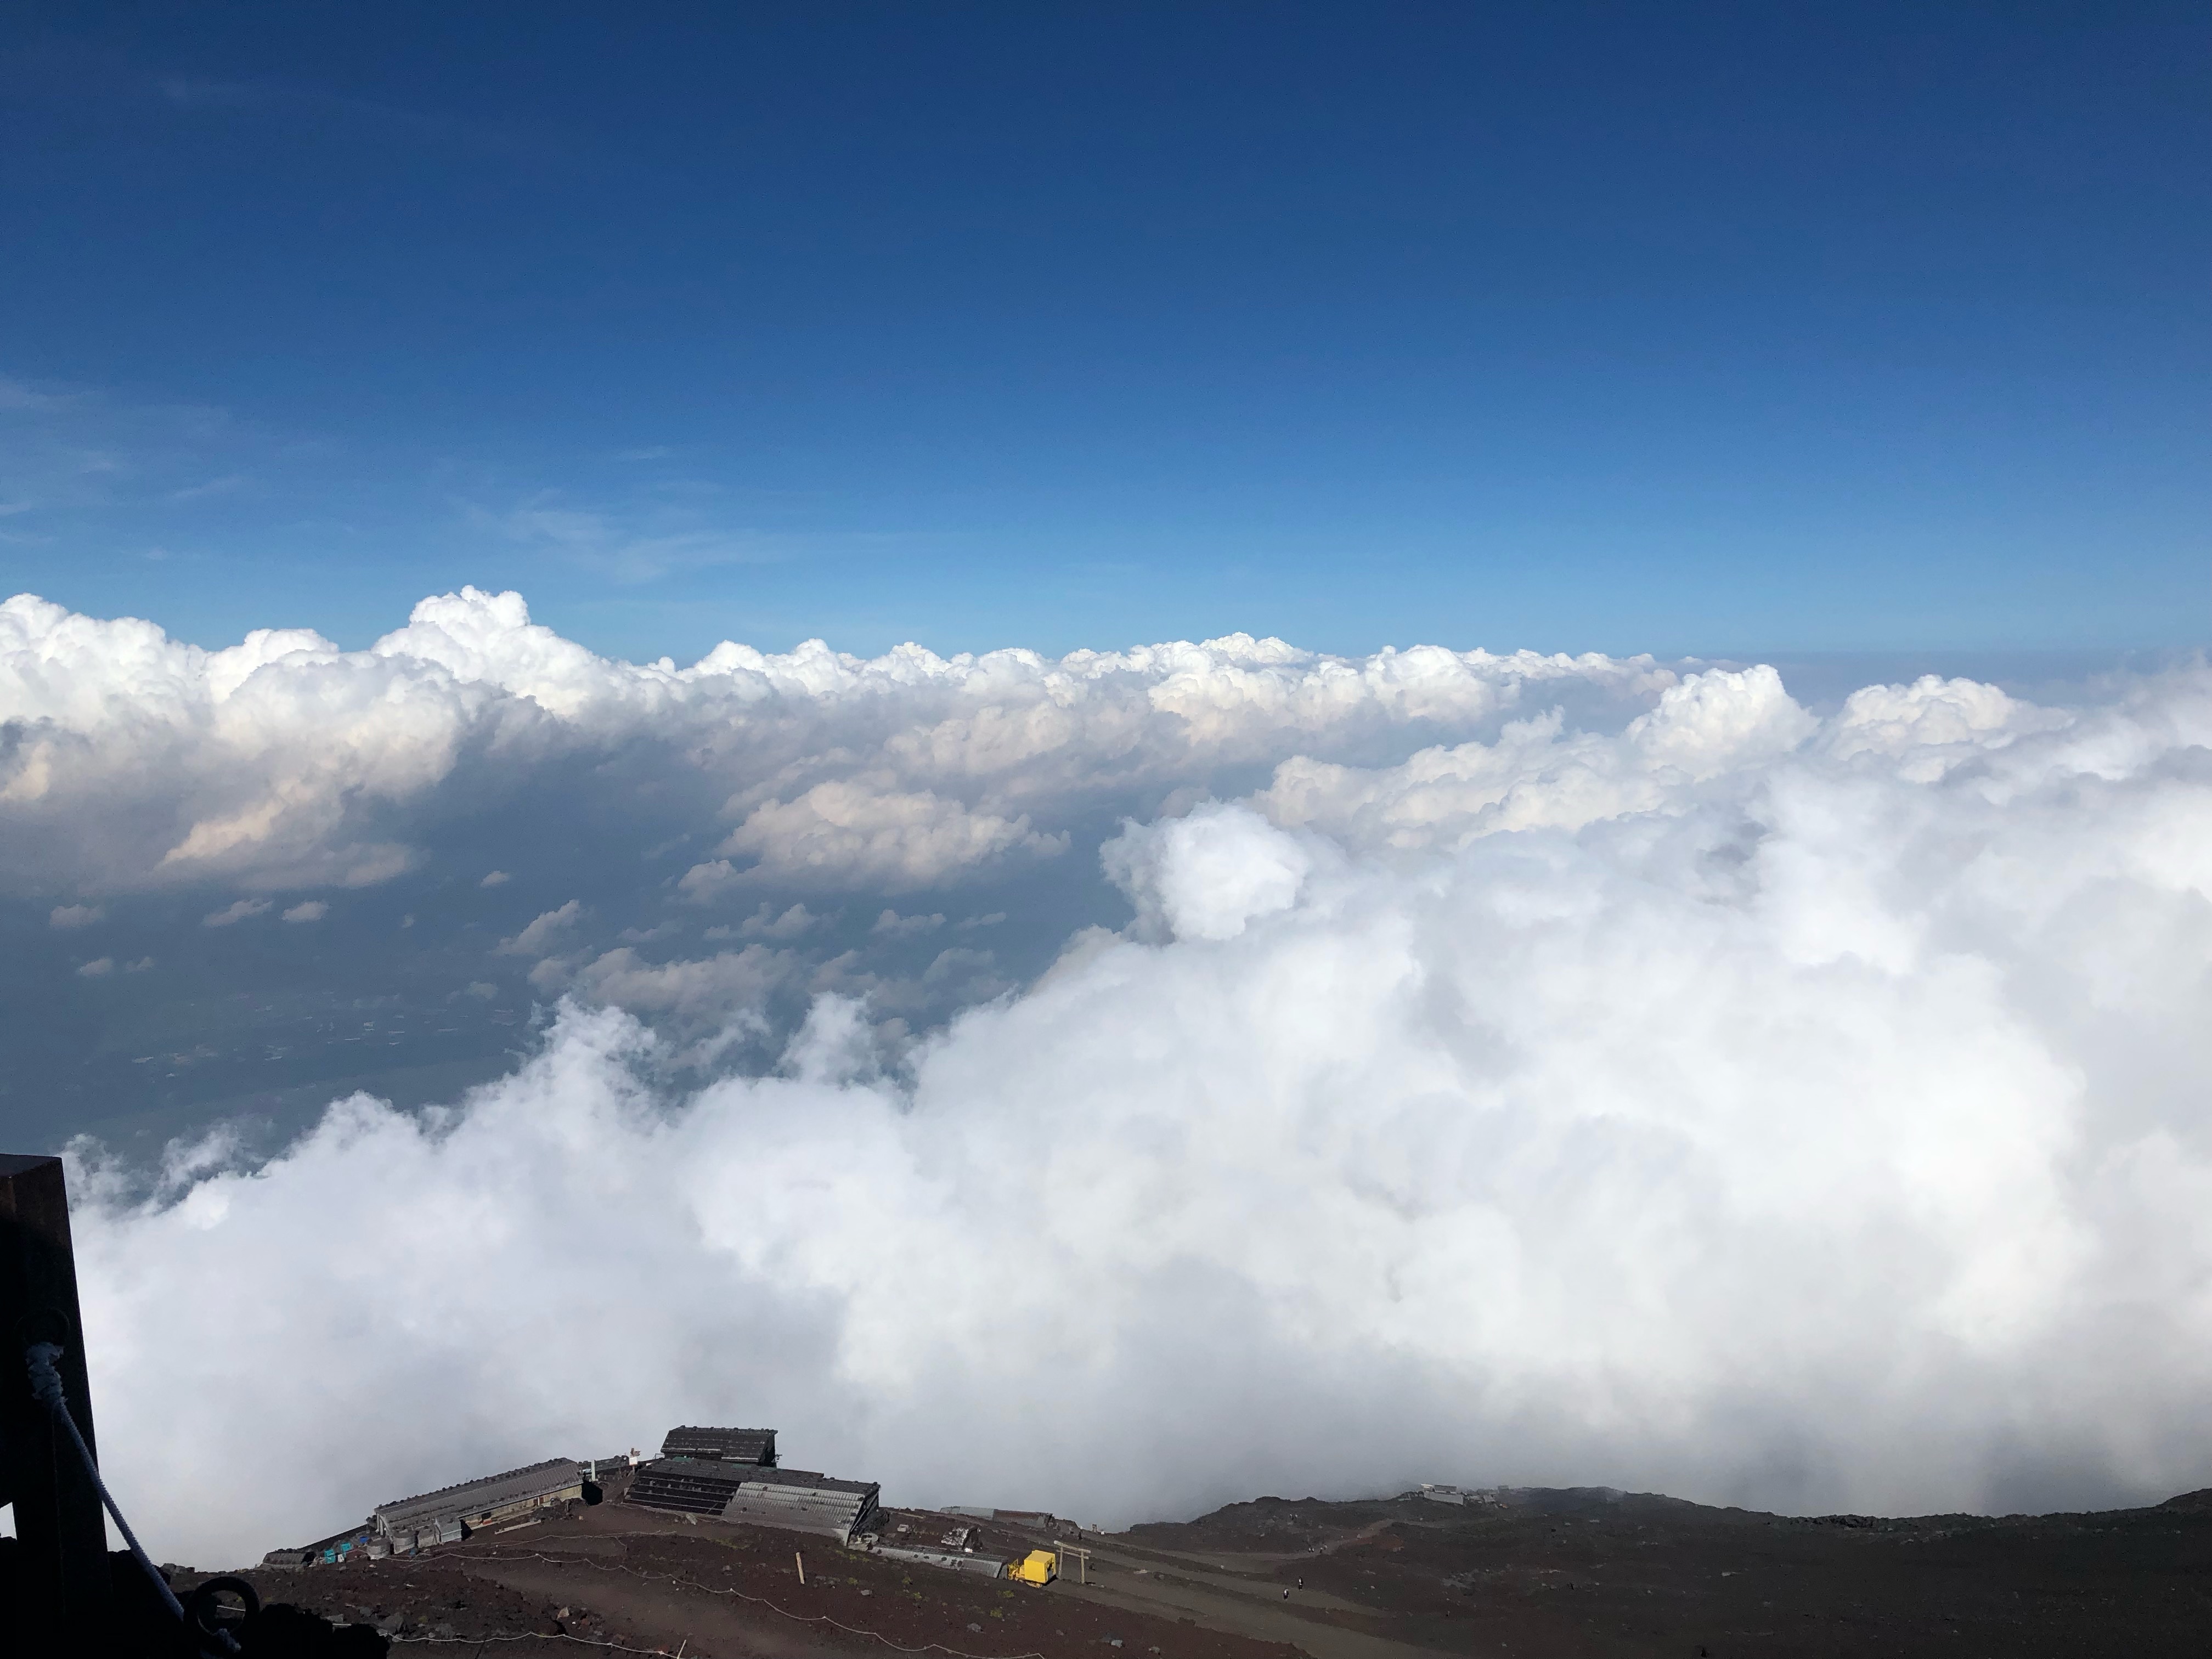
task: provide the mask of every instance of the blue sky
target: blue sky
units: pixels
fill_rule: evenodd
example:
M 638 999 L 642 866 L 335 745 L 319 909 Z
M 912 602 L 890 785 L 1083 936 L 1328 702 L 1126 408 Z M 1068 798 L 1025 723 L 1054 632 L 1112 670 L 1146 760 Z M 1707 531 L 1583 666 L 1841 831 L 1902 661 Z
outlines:
M 1098 646 L 1247 629 L 1343 652 L 1403 642 L 1693 653 L 2112 651 L 2203 643 L 2208 597 L 2207 20 L 2189 7 L 851 6 L 455 8 L 18 7 L 0 43 L 0 215 L 10 229 L 0 299 L 0 585 L 223 644 L 254 625 L 308 624 L 355 644 L 398 624 L 416 597 L 466 583 L 522 589 L 541 618 L 605 652 L 686 659 L 727 635 L 775 647 L 817 634 L 845 648 Z

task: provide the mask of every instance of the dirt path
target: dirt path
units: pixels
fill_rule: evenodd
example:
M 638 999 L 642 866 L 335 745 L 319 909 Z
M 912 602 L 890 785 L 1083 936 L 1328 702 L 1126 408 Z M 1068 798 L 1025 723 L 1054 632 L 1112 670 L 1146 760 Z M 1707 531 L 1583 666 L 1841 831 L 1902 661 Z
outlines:
M 1292 1644 L 1318 1659 L 1433 1659 L 1433 1651 L 1314 1618 L 1316 1611 L 1372 1617 L 1371 1611 L 1317 1589 L 1293 1590 L 1290 1601 L 1282 1600 L 1283 1585 L 1263 1571 L 1290 1557 L 1243 1559 L 1261 1572 L 1238 1571 L 1235 1558 L 1192 1556 L 1092 1541 L 1092 1582 L 1086 1586 L 1066 1578 L 1053 1586 L 1059 1593 L 1107 1606 L 1191 1621 L 1257 1639 Z
M 467 1575 L 549 1600 L 587 1605 L 605 1618 L 628 1646 L 675 1653 L 681 1645 L 693 1659 L 789 1659 L 850 1651 L 849 1646 L 831 1646 L 794 1621 L 788 1630 L 776 1629 L 776 1616 L 762 1609 L 661 1582 L 628 1579 L 620 1574 L 576 1564 L 478 1559 L 465 1564 Z
M 1245 1574 L 1293 1562 L 1330 1554 L 1374 1538 L 1393 1525 L 1406 1525 L 1404 1522 L 1386 1516 L 1310 1550 L 1267 1553 L 1200 1552 L 1176 1551 L 1153 1546 L 1129 1544 L 1115 1537 L 1103 1547 L 1121 1554 L 1176 1564 L 1194 1564 L 1224 1573 Z

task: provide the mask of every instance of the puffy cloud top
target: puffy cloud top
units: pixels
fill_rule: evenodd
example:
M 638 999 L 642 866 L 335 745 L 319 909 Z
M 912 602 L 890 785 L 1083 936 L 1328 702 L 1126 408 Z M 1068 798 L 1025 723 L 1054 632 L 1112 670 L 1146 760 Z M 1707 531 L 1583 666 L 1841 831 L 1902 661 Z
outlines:
M 1203 808 L 1188 817 L 1147 826 L 1132 825 L 1104 849 L 1106 867 L 1136 906 L 1140 923 L 1161 926 L 1176 939 L 1219 940 L 1236 937 L 1255 919 L 1286 909 L 1295 902 L 1316 860 L 1312 848 L 1244 808 Z
M 271 634 L 222 653 L 11 600 L 0 812 L 57 950 L 69 905 L 219 874 L 232 891 L 188 903 L 217 927 L 263 914 L 265 890 L 404 869 L 447 816 L 536 789 L 527 855 L 470 847 L 454 890 L 513 908 L 474 959 L 564 998 L 535 1048 L 506 1079 L 418 1113 L 356 1095 L 273 1158 L 188 1137 L 151 1173 L 78 1147 L 80 1268 L 106 1456 L 140 1476 L 134 1509 L 163 1552 L 231 1559 L 319 1531 L 393 1492 L 721 1415 L 775 1419 L 811 1462 L 883 1480 L 896 1501 L 1021 1501 L 1121 1521 L 1274 1489 L 1366 1492 L 1426 1478 L 1618 1484 L 1790 1509 L 1934 1510 L 2101 1502 L 2212 1484 L 2212 670 L 2124 679 L 2060 708 L 1958 679 L 1865 688 L 1822 718 L 1766 669 L 1417 650 L 1334 659 L 1246 637 L 1063 657 L 717 650 L 690 668 L 609 663 L 531 623 L 519 598 L 462 592 L 361 654 Z M 664 907 L 616 939 L 557 820 L 598 791 L 651 824 L 613 860 Z M 1118 929 L 1054 922 L 1058 961 L 1018 983 L 984 951 L 1098 875 L 1127 896 Z M 56 974 L 87 1000 L 124 994 L 118 952 Z M 946 1437 L 982 1389 L 1018 1403 L 982 1441 Z M 565 1342 L 581 1306 L 622 1322 L 613 1356 Z M 228 1478 L 247 1439 L 283 1474 L 247 1490 Z M 329 907 L 324 928 L 255 933 L 335 938 L 368 894 Z M 898 950 L 923 963 L 902 981 L 866 953 Z M 946 981 L 970 988 L 950 1018 L 925 994 Z M 710 950 L 668 943 L 716 914 Z
M 419 603 L 405 627 L 351 653 L 307 630 L 257 630 L 238 647 L 213 653 L 172 641 L 149 623 L 93 620 L 26 594 L 0 604 L 0 826 L 18 852 L 0 878 L 22 890 L 96 893 L 220 880 L 257 890 L 384 882 L 419 861 L 423 825 L 447 811 L 442 795 L 515 789 L 561 756 L 602 756 L 647 744 L 723 801 L 724 854 L 820 887 L 928 886 L 980 864 L 1056 854 L 1069 816 L 1097 804 L 1296 753 L 1370 747 L 1388 732 L 1477 728 L 1528 697 L 1559 691 L 1628 716 L 1675 678 L 1651 661 L 1417 649 L 1356 660 L 1317 656 L 1244 635 L 1050 659 L 1019 649 L 944 659 L 913 645 L 863 660 L 811 641 L 780 656 L 726 642 L 690 669 L 610 661 L 532 622 L 520 595 L 466 589 Z

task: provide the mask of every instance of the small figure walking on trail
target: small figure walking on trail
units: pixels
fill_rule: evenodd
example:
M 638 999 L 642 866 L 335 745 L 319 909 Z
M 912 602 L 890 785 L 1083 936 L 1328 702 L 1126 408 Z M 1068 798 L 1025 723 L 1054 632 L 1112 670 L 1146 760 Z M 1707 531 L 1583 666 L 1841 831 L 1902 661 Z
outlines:
M 1291 1593 L 1290 1589 L 1286 1589 L 1283 1591 L 1283 1598 L 1285 1601 L 1290 1599 Z
M 1297 1580 L 1297 1588 L 1302 1589 L 1304 1586 L 1304 1581 L 1301 1576 Z

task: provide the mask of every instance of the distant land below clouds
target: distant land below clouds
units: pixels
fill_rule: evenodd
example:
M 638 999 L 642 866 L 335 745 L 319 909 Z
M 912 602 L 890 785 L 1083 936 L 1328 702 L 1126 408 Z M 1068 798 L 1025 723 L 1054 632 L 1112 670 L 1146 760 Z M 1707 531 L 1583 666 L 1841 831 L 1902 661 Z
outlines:
M 18 1149 L 69 1146 L 104 1453 L 136 1474 L 132 1509 L 161 1553 L 234 1560 L 467 1469 L 635 1441 L 642 1424 L 758 1419 L 913 1503 L 1002 1491 L 1107 1522 L 1194 1510 L 1255 1491 L 1399 1489 L 1443 1468 L 1488 1484 L 1609 1484 L 1785 1510 L 2026 1509 L 2152 1497 L 2212 1482 L 2212 1310 L 2197 1289 L 2212 1269 L 2212 669 L 2192 659 L 2113 668 L 2052 658 L 2001 675 L 1854 676 L 1847 659 L 1721 663 L 1418 646 L 1341 658 L 1249 635 L 1062 655 L 717 647 L 689 667 L 610 660 L 533 622 L 519 594 L 440 594 L 365 651 L 278 629 L 215 652 L 21 595 L 0 605 L 0 905 L 10 1067 L 0 1103 Z M 227 1476 L 248 1441 L 280 1474 L 245 1487 Z

